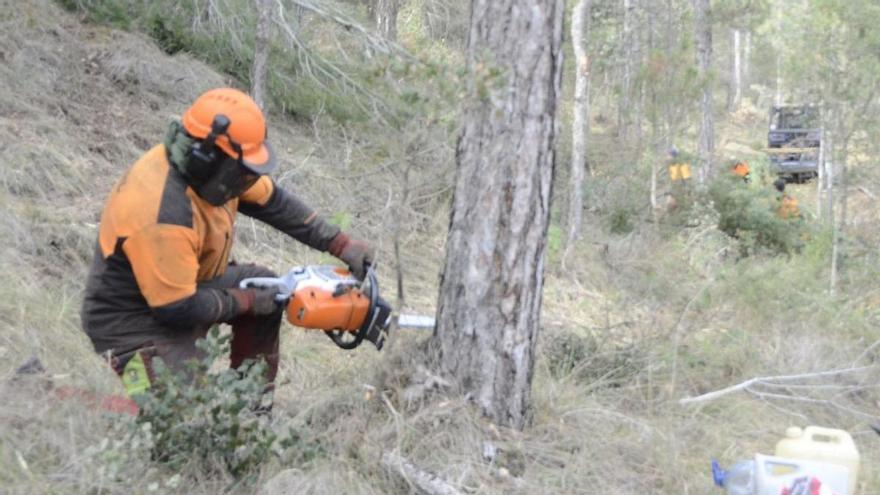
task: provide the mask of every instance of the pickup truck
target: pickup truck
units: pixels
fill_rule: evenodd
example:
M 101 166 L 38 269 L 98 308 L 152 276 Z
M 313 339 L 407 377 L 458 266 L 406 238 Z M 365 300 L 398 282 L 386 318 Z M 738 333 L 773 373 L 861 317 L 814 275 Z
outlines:
M 771 169 L 782 178 L 791 182 L 801 183 L 818 175 L 819 152 L 821 145 L 821 130 L 818 124 L 819 118 L 819 112 L 817 107 L 812 105 L 785 105 L 771 108 L 768 138 L 768 153 L 770 157 Z

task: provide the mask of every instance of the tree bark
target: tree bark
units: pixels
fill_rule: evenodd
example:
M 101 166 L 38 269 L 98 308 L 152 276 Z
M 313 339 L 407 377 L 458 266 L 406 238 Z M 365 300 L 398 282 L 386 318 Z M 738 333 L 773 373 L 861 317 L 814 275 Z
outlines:
M 370 0 L 368 4 L 368 9 L 374 21 L 376 29 L 384 39 L 391 41 L 397 41 L 397 19 L 400 6 L 400 0 Z
M 255 47 L 254 58 L 251 70 L 251 96 L 265 114 L 266 108 L 265 104 L 266 96 L 268 60 L 270 44 L 272 20 L 272 7 L 275 0 L 254 0 L 258 15 L 258 20 L 255 38 Z
M 751 42 L 751 32 L 747 30 L 744 34 L 742 62 L 742 83 L 743 89 L 748 88 L 750 83 L 750 72 Z
M 621 34 L 622 56 L 620 92 L 618 103 L 618 135 L 624 139 L 631 134 L 632 104 L 632 88 L 634 56 L 634 38 L 633 33 L 634 11 L 634 0 L 623 0 L 623 25 Z
M 782 36 L 782 7 L 778 1 L 774 6 L 775 35 L 773 45 L 775 49 L 775 73 L 776 71 L 774 98 L 774 105 L 778 106 L 782 105 L 784 100 L 783 96 L 782 53 L 783 48 L 780 40 Z
M 830 282 L 830 291 L 832 295 L 837 292 L 840 270 L 839 262 L 845 236 L 846 226 L 847 221 L 848 191 L 847 162 L 848 158 L 849 138 L 847 137 L 842 139 L 842 143 L 840 155 L 840 173 L 839 177 L 840 189 L 840 196 L 839 200 L 840 206 L 839 220 L 834 224 L 833 233 L 832 260 Z
M 655 79 L 651 79 L 646 83 L 650 104 L 649 119 L 651 127 L 651 144 L 650 148 L 653 153 L 649 158 L 651 167 L 649 186 L 649 202 L 651 206 L 653 220 L 655 228 L 659 228 L 659 212 L 657 196 L 658 182 L 658 157 L 663 156 L 664 143 L 661 134 L 659 119 L 660 110 L 657 92 L 657 84 L 662 76 L 654 75 Z M 647 18 L 647 51 L 653 58 L 656 46 L 655 35 L 656 21 L 659 16 L 657 2 L 648 3 Z
M 467 53 L 467 99 L 456 154 L 457 174 L 439 298 L 437 324 L 432 341 L 439 359 L 437 364 L 495 423 L 521 429 L 531 420 L 531 385 L 540 314 L 546 240 L 550 211 L 551 187 L 555 171 L 554 143 L 556 132 L 555 111 L 560 89 L 563 0 L 472 0 Z
M 699 132 L 698 152 L 700 164 L 699 177 L 701 185 L 705 185 L 708 179 L 713 175 L 712 162 L 712 157 L 714 150 L 714 125 L 712 80 L 711 73 L 712 51 L 712 34 L 710 0 L 694 0 L 695 17 L 694 21 L 695 29 L 697 63 L 702 85 L 700 108 L 702 114 Z
M 585 171 L 589 172 L 589 166 L 586 156 L 587 141 L 589 130 L 590 61 L 586 47 L 585 34 L 590 18 L 591 0 L 579 0 L 574 8 L 571 27 L 571 32 L 575 63 L 575 87 L 572 132 L 572 156 L 570 174 L 570 195 L 568 213 L 568 232 L 564 260 L 572 250 L 579 237 L 582 223 L 583 199 L 583 190 Z
M 742 87 L 743 83 L 742 76 L 742 44 L 741 39 L 742 37 L 740 29 L 732 29 L 733 41 L 733 59 L 731 80 L 732 84 L 732 96 L 729 111 L 734 112 L 739 109 L 742 98 Z
M 818 156 L 817 167 L 816 194 L 816 213 L 817 221 L 822 221 L 824 216 L 823 213 L 823 200 L 824 184 L 826 180 L 826 160 L 828 139 L 826 131 L 827 126 L 825 117 L 821 118 L 820 139 L 820 144 Z

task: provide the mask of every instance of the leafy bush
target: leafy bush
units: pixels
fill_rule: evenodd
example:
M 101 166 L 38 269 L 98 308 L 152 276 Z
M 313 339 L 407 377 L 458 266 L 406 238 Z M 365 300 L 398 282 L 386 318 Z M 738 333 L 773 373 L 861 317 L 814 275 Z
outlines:
M 709 189 L 709 196 L 715 209 L 719 213 L 718 228 L 739 241 L 741 255 L 746 256 L 760 252 L 768 252 L 774 254 L 791 254 L 801 249 L 803 237 L 806 233 L 806 227 L 800 219 L 783 219 L 776 214 L 778 203 L 776 191 L 771 188 L 760 184 L 752 185 L 745 184 L 737 177 L 722 175 L 713 182 Z
M 131 438 L 138 438 L 148 431 L 153 459 L 163 463 L 176 470 L 191 462 L 199 463 L 202 468 L 209 471 L 221 466 L 236 478 L 251 474 L 270 458 L 286 458 L 288 449 L 296 445 L 306 447 L 294 453 L 311 459 L 318 451 L 314 445 L 301 445 L 302 437 L 292 429 L 280 434 L 273 429 L 269 416 L 260 412 L 265 410 L 269 397 L 266 393 L 265 362 L 247 362 L 237 370 L 227 368 L 217 372 L 210 371 L 213 362 L 219 357 L 228 355 L 230 336 L 220 336 L 216 327 L 206 340 L 199 341 L 198 345 L 205 351 L 205 358 L 189 362 L 189 378 L 172 372 L 158 360 L 155 361 L 156 380 L 149 392 L 138 397 L 141 413 L 133 427 Z

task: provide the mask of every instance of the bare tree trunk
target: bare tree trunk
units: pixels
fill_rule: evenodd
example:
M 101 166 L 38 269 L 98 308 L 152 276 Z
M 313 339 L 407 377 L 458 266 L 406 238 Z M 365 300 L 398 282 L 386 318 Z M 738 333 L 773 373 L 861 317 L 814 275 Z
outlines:
M 639 78 L 633 75 L 633 82 L 631 83 L 634 100 L 634 107 L 632 124 L 636 148 L 636 156 L 641 157 L 643 145 L 643 133 L 642 122 L 644 117 L 645 103 L 645 96 L 644 85 Z M 631 72 L 637 74 L 641 67 L 643 61 L 644 29 L 640 16 L 644 9 L 644 7 L 639 0 L 632 0 L 634 3 L 634 13 L 632 17 L 632 21 L 635 27 L 632 41 L 633 45 L 631 57 Z
M 587 54 L 585 36 L 585 25 L 589 26 L 591 0 L 578 0 L 573 12 L 571 28 L 571 32 L 575 63 L 575 87 L 572 132 L 572 151 L 570 187 L 570 196 L 568 214 L 568 231 L 566 247 L 563 259 L 564 263 L 580 234 L 582 222 L 584 172 L 589 170 L 589 165 L 586 158 L 586 151 L 589 128 L 590 60 Z
M 555 171 L 556 102 L 560 91 L 563 0 L 472 0 L 467 54 L 468 80 L 466 92 L 470 100 L 463 110 L 463 123 L 456 154 L 457 174 L 438 305 L 437 325 L 432 341 L 439 359 L 437 363 L 494 422 L 522 429 L 531 419 L 531 386 L 539 324 L 547 232 L 550 214 L 551 187 Z
M 397 37 L 397 19 L 400 6 L 400 0 L 369 0 L 368 7 L 370 14 L 374 21 L 377 30 L 383 38 L 392 41 L 396 41 Z
M 834 162 L 835 158 L 834 147 L 835 146 L 834 139 L 836 137 L 833 132 L 829 132 L 830 137 L 828 150 L 827 175 L 826 179 L 827 183 L 827 221 L 831 230 L 832 242 L 831 264 L 830 269 L 829 286 L 829 290 L 832 294 L 835 292 L 837 284 L 837 276 L 838 242 L 837 223 L 834 217 Z M 830 121 L 834 127 L 834 120 L 830 120 Z
M 751 31 L 745 31 L 744 36 L 742 62 L 742 85 L 744 89 L 749 87 L 750 81 L 751 40 Z
M 782 35 L 782 8 L 779 2 L 774 3 L 774 15 L 776 35 L 773 45 L 775 49 L 775 64 L 776 76 L 774 98 L 774 105 L 778 106 L 783 104 L 784 99 L 783 94 L 782 59 L 782 46 L 779 40 Z
M 709 177 L 713 176 L 712 163 L 712 157 L 714 150 L 714 130 L 713 97 L 711 72 L 712 52 L 712 34 L 710 0 L 694 0 L 695 18 L 695 35 L 696 41 L 697 63 L 701 79 L 702 89 L 700 106 L 702 115 L 699 132 L 698 152 L 700 164 L 699 177 L 701 185 L 705 185 Z
M 742 98 L 742 54 L 741 31 L 738 29 L 732 29 L 733 39 L 733 60 L 731 81 L 733 86 L 731 103 L 729 111 L 734 112 L 739 109 Z
M 634 10 L 634 0 L 623 0 L 623 25 L 621 34 L 622 56 L 623 62 L 621 69 L 620 93 L 618 103 L 618 135 L 623 138 L 627 138 L 631 131 L 630 127 L 632 116 L 632 88 L 634 55 L 633 50 L 634 39 L 633 32 Z
M 822 221 L 823 217 L 823 186 L 826 179 L 826 175 L 825 171 L 826 165 L 827 145 L 826 124 L 825 118 L 821 118 L 820 145 L 817 163 L 816 206 L 816 213 L 817 221 Z
M 825 161 L 825 183 L 824 185 L 826 193 L 826 217 L 829 224 L 833 229 L 834 218 L 833 216 L 834 210 L 834 154 L 836 134 L 832 131 L 828 130 L 826 134 L 827 142 Z
M 676 33 L 672 28 L 678 17 L 675 8 L 675 3 L 671 0 L 667 0 L 665 9 L 664 50 L 666 56 L 668 60 L 672 59 Z M 667 149 L 672 148 L 677 127 L 672 104 L 668 100 L 664 100 L 663 107 L 664 119 L 666 126 L 666 141 L 663 146 Z M 663 78 L 667 85 L 671 85 L 674 75 L 668 67 L 664 69 L 664 74 Z
M 840 209 L 839 218 L 835 225 L 832 250 L 832 261 L 830 283 L 830 293 L 835 294 L 838 286 L 840 269 L 839 262 L 845 236 L 848 208 L 848 169 L 847 165 L 848 153 L 848 138 L 844 138 L 840 154 L 840 174 L 839 178 L 840 188 L 840 199 L 839 197 Z
M 254 0 L 256 8 L 258 12 L 258 20 L 255 38 L 255 50 L 253 63 L 251 69 L 251 96 L 261 109 L 266 113 L 266 98 L 267 76 L 268 60 L 270 44 L 272 20 L 272 8 L 274 4 L 274 0 Z
M 649 189 L 649 200 L 652 211 L 652 217 L 655 227 L 659 227 L 659 212 L 657 196 L 658 157 L 663 156 L 663 144 L 660 137 L 658 100 L 656 79 L 647 83 L 650 104 L 649 117 L 651 128 L 651 143 L 649 147 L 653 153 L 650 157 L 651 171 Z M 652 2 L 647 4 L 648 8 L 646 13 L 647 19 L 647 52 L 653 55 L 655 47 L 655 22 L 657 14 L 656 3 Z

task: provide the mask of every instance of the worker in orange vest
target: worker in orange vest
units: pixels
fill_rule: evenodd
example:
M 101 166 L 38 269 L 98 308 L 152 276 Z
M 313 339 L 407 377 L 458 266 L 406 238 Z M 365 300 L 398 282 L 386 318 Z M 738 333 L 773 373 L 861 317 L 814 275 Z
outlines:
M 747 162 L 743 160 L 738 160 L 731 169 L 731 172 L 736 176 L 742 178 L 744 182 L 749 183 L 751 179 L 750 176 L 750 168 Z
M 793 219 L 800 218 L 801 214 L 799 210 L 798 203 L 796 198 L 785 193 L 786 180 L 779 178 L 774 182 L 774 186 L 780 194 L 777 197 L 779 204 L 776 215 L 783 219 Z

